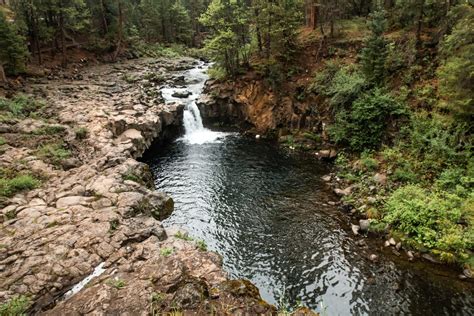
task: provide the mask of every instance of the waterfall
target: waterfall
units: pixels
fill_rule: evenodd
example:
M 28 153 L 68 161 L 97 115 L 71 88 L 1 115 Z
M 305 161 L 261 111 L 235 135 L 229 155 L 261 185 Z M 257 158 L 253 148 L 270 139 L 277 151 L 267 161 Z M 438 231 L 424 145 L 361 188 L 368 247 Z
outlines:
M 204 127 L 199 109 L 196 103 L 203 91 L 205 83 L 208 78 L 207 71 L 209 67 L 206 63 L 199 63 L 198 65 L 191 69 L 181 73 L 186 79 L 187 84 L 183 87 L 166 87 L 161 90 L 163 97 L 167 103 L 173 102 L 186 103 L 183 114 L 183 125 L 185 130 L 185 134 L 180 140 L 186 141 L 190 144 L 199 144 L 210 143 L 218 141 L 228 133 L 216 132 L 212 131 Z M 175 96 L 177 92 L 182 94 L 191 93 L 188 97 L 184 98 Z

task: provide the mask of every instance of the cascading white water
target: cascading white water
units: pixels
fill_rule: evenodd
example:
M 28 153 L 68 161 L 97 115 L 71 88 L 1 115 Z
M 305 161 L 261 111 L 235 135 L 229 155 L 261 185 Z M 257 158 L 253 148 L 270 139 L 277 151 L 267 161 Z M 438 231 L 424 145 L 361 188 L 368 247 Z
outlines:
M 185 103 L 185 106 L 183 116 L 183 123 L 185 130 L 185 134 L 182 139 L 183 140 L 191 144 L 201 144 L 214 142 L 225 136 L 226 133 L 212 131 L 204 127 L 199 109 L 196 102 L 201 95 L 204 88 L 205 83 L 208 78 L 207 71 L 209 67 L 206 63 L 200 63 L 199 65 L 183 73 L 186 81 L 190 83 L 183 88 L 170 87 L 166 87 L 161 90 L 163 97 L 167 103 L 174 102 Z M 182 98 L 174 97 L 173 94 L 178 93 L 184 93 L 188 92 L 192 93 L 186 98 Z

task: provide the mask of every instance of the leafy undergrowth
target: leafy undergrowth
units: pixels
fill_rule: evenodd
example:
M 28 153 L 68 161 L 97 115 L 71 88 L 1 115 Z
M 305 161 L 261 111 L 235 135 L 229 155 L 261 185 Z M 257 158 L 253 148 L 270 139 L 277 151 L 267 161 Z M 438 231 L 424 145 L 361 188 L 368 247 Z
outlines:
M 405 246 L 422 252 L 429 251 L 445 262 L 462 264 L 470 268 L 474 267 L 473 251 L 474 247 L 474 165 L 472 159 L 472 147 L 474 143 L 465 123 L 453 120 L 449 117 L 422 112 L 413 114 L 407 127 L 398 134 L 393 146 L 386 146 L 377 151 L 365 152 L 360 155 L 352 155 L 353 160 L 342 157 L 338 158 L 339 175 L 353 186 L 352 194 L 344 200 L 357 207 L 360 212 L 371 219 L 371 227 L 373 231 L 389 231 L 398 236 Z M 377 174 L 387 176 L 385 181 L 376 181 Z
M 28 297 L 24 296 L 17 296 L 5 303 L 0 305 L 0 315 L 3 316 L 20 316 L 27 315 L 27 311 L 31 304 L 31 301 Z

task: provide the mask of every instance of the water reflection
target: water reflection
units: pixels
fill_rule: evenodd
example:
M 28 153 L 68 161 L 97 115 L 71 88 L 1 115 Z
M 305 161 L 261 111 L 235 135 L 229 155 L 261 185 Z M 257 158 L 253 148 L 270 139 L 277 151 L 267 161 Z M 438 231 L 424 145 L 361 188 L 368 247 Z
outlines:
M 434 274 L 415 264 L 393 262 L 382 257 L 377 265 L 367 260 L 368 250 L 357 246 L 353 237 L 347 233 L 347 218 L 326 203 L 334 198 L 319 178 L 327 172 L 323 165 L 307 157 L 294 157 L 269 144 L 231 135 L 219 142 L 196 145 L 178 141 L 159 151 L 155 156 L 148 159 L 155 175 L 157 188 L 170 194 L 175 200 L 175 211 L 165 224 L 183 226 L 192 236 L 205 240 L 209 247 L 223 255 L 225 268 L 232 277 L 249 279 L 258 286 L 264 299 L 275 305 L 284 293 L 289 302 L 295 304 L 299 299 L 306 305 L 318 311 L 325 305 L 327 315 L 381 315 L 402 314 L 425 315 L 472 315 L 474 303 L 472 285 Z

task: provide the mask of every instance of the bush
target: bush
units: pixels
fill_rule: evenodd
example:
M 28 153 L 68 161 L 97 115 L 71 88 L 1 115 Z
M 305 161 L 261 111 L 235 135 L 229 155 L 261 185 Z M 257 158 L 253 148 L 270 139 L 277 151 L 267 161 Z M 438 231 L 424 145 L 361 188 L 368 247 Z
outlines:
M 5 112 L 7 116 L 14 117 L 23 118 L 31 116 L 37 111 L 44 106 L 44 104 L 30 97 L 23 95 L 18 95 L 11 99 L 0 98 L 0 111 Z
M 473 204 L 474 194 L 469 197 L 464 199 L 454 194 L 442 191 L 429 191 L 417 185 L 407 185 L 396 190 L 390 197 L 385 205 L 386 215 L 383 220 L 388 223 L 397 230 L 402 232 L 419 244 L 429 249 L 435 249 L 439 252 L 455 253 L 459 258 L 466 258 L 470 249 L 474 248 L 473 219 L 472 209 L 468 208 Z M 466 221 L 466 224 L 460 224 Z
M 89 133 L 87 128 L 85 127 L 81 127 L 75 130 L 75 138 L 79 140 L 83 140 L 87 138 Z
M 0 315 L 5 316 L 21 316 L 26 315 L 26 313 L 31 304 L 31 302 L 29 298 L 25 296 L 21 295 L 13 298 L 7 302 L 1 305 L 0 306 Z
M 430 113 L 430 114 L 422 112 L 412 116 L 408 130 L 403 131 L 402 135 L 403 139 L 399 143 L 400 150 L 404 153 L 405 159 L 412 160 L 414 171 L 425 179 L 432 179 L 438 176 L 446 167 L 457 165 L 462 166 L 470 160 L 472 144 L 472 136 L 469 135 L 469 128 L 464 124 L 457 123 L 446 117 Z
M 42 146 L 36 151 L 36 155 L 41 158 L 44 159 L 48 160 L 54 164 L 58 165 L 59 164 L 60 164 L 62 160 L 69 158 L 71 156 L 71 152 L 68 150 L 64 148 L 62 144 L 47 144 Z
M 19 192 L 33 189 L 40 185 L 40 181 L 36 179 L 30 175 L 19 175 L 9 179 L 4 178 L 0 178 L 0 197 L 10 197 Z
M 312 90 L 319 93 L 328 98 L 333 111 L 336 112 L 340 111 L 350 106 L 353 101 L 362 93 L 367 85 L 364 76 L 359 72 L 357 68 L 351 67 L 347 67 L 341 68 L 335 71 L 336 67 L 334 64 L 328 63 L 325 70 L 316 76 L 311 87 Z
M 363 151 L 366 149 L 377 148 L 381 142 L 389 122 L 399 116 L 405 114 L 405 110 L 403 106 L 396 101 L 391 95 L 386 93 L 379 89 L 375 89 L 369 93 L 364 94 L 353 103 L 351 110 L 337 112 L 334 124 L 330 127 L 329 131 L 333 141 L 340 144 L 346 144 L 356 151 Z

